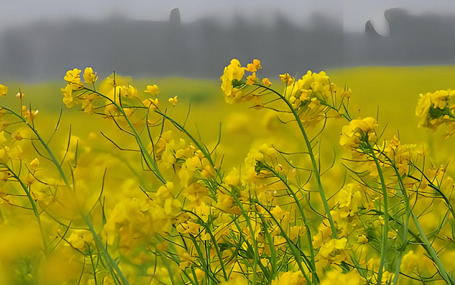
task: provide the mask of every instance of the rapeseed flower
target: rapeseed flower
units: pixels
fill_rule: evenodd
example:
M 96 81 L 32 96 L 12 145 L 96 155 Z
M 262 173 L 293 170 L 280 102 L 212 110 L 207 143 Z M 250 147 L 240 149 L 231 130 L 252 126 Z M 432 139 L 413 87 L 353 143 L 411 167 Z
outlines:
M 170 103 L 175 107 L 177 105 L 178 101 L 177 96 L 172 97 L 174 98 L 169 98 L 168 102 L 169 100 L 169 104 Z
M 247 64 L 246 71 L 251 72 L 255 72 L 261 69 L 262 68 L 261 63 L 258 59 L 254 59 L 252 63 Z
M 237 82 L 239 82 L 243 79 L 245 68 L 241 66 L 240 62 L 236 59 L 232 59 L 230 63 L 224 70 L 223 74 L 220 78 L 222 82 L 221 88 L 225 96 L 226 102 L 232 104 L 241 102 L 242 97 L 242 93 L 241 89 L 237 88 L 238 87 Z
M 269 80 L 268 78 L 263 78 L 262 80 L 262 84 L 265 86 L 270 87 L 272 84 Z
M 345 147 L 349 149 L 353 150 L 359 147 L 362 141 L 370 143 L 375 143 L 377 139 L 375 129 L 377 126 L 376 120 L 371 117 L 366 117 L 368 118 L 354 120 L 350 121 L 349 125 L 344 126 L 342 129 L 342 134 L 340 138 L 340 144 Z
M 4 96 L 6 95 L 8 91 L 8 87 L 4 86 L 5 85 L 0 84 L 0 97 Z
M 290 75 L 289 73 L 284 73 L 286 74 L 280 74 L 279 76 L 282 82 L 286 83 L 288 87 L 294 83 L 295 79 L 291 76 Z
M 159 87 L 155 84 L 153 85 L 147 85 L 146 90 L 143 92 L 150 93 L 152 95 L 156 95 L 160 93 L 160 91 Z
M 98 78 L 97 73 L 93 71 L 94 70 L 90 67 L 86 67 L 83 74 L 83 77 L 86 83 L 92 84 L 96 82 Z

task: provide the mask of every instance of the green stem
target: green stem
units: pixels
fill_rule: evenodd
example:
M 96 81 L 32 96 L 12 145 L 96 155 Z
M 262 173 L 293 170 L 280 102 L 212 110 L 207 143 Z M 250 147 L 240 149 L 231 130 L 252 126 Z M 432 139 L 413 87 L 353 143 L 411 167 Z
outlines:
M 49 252 L 49 249 L 47 244 L 43 227 L 41 221 L 37 206 L 28 188 L 27 187 L 23 182 L 12 170 L 9 166 L 5 164 L 0 164 L 3 166 L 7 169 L 20 184 L 22 188 L 26 194 L 28 199 L 30 203 L 37 221 L 40 229 L 44 250 L 45 255 L 47 256 Z
M 218 246 L 217 247 L 217 242 L 212 232 L 209 228 L 208 224 L 204 222 L 204 220 L 195 213 L 191 211 L 184 210 L 182 211 L 193 215 L 197 217 L 198 219 L 203 225 L 206 230 L 206 232 L 210 235 L 211 239 L 212 242 L 215 248 L 223 273 L 223 275 L 225 279 L 225 281 L 228 281 L 229 279 L 227 275 L 221 253 Z
M 250 218 L 244 209 L 242 204 L 239 199 L 235 195 L 230 192 L 232 197 L 236 202 L 240 209 L 242 214 L 244 217 L 249 228 L 253 244 L 253 250 L 256 252 L 253 252 L 253 284 L 257 284 L 256 282 L 257 276 L 256 269 L 258 262 L 258 255 L 259 255 L 257 243 L 255 236 L 254 237 L 255 233 L 251 224 Z M 235 222 L 237 223 L 236 219 Z
M 84 221 L 87 225 L 94 238 L 94 240 L 101 253 L 107 262 L 114 268 L 123 284 L 124 285 L 129 285 L 129 283 L 125 276 L 123 274 L 118 265 L 108 252 L 103 242 L 99 236 L 96 232 L 91 222 L 90 217 L 82 213 L 81 214 L 81 215 Z
M 377 284 L 380 285 L 382 284 L 382 277 L 384 264 L 385 260 L 385 256 L 387 248 L 388 234 L 389 224 L 388 201 L 388 195 L 382 169 L 376 156 L 373 147 L 366 141 L 369 151 L 375 163 L 379 176 L 381 183 L 382 192 L 384 201 L 384 210 L 383 214 L 384 222 L 383 235 L 381 247 L 381 254 L 380 263 L 378 271 L 378 275 Z M 365 139 L 368 140 L 367 136 Z
M 439 270 L 439 273 L 444 280 L 449 284 L 455 284 L 455 281 L 449 276 L 442 263 L 433 247 L 432 247 L 425 234 L 417 218 L 414 214 L 415 213 L 411 212 L 411 215 L 423 242 L 426 246 L 428 254 L 429 253 L 433 260 L 436 264 Z
M 272 168 L 264 164 L 262 164 L 266 169 L 270 171 L 283 182 L 294 200 L 298 208 L 304 222 L 307 234 L 308 242 L 310 250 L 310 258 L 311 256 L 310 269 L 312 274 L 313 280 L 318 280 L 318 277 L 316 272 L 315 263 L 315 257 L 314 248 L 312 242 L 312 237 L 310 229 L 308 225 L 308 221 L 303 210 L 303 208 L 295 193 L 291 188 L 285 179 Z
M 305 271 L 300 260 L 300 249 L 293 243 L 292 242 L 282 227 L 279 221 L 277 221 L 275 217 L 272 214 L 266 207 L 259 203 L 258 203 L 271 217 L 280 229 L 281 233 L 286 240 L 289 245 L 291 250 L 298 265 L 300 270 L 304 276 L 307 282 L 307 284 L 313 284 L 308 276 Z M 306 262 L 309 269 L 311 270 L 310 262 L 307 261 L 305 256 L 302 251 L 302 254 L 304 258 L 307 262 Z
M 220 180 L 221 181 L 222 180 L 221 175 L 217 169 L 216 169 L 214 161 L 212 159 L 210 154 L 205 147 L 202 147 L 202 146 L 186 129 L 174 120 L 157 109 L 155 112 L 171 122 L 176 128 L 187 135 L 190 139 L 203 154 L 208 161 Z
M 295 119 L 304 138 L 312 164 L 314 175 L 316 177 L 318 188 L 327 218 L 329 222 L 332 232 L 332 238 L 337 239 L 337 230 L 331 214 L 330 209 L 322 184 L 320 174 L 310 141 L 303 126 L 302 122 L 296 111 L 292 106 L 292 105 L 284 96 L 277 92 L 273 89 L 263 85 L 259 84 L 254 84 L 264 88 L 274 93 L 280 97 L 284 101 L 291 111 Z
M 146 160 L 147 164 L 152 166 L 152 171 L 156 176 L 162 183 L 162 184 L 166 184 L 167 182 L 166 180 L 161 173 L 156 162 L 151 156 L 148 152 L 135 128 L 124 111 L 122 107 L 113 100 L 105 95 L 94 90 L 93 89 L 85 88 L 86 90 L 94 93 L 106 99 L 107 100 L 116 107 L 118 111 L 122 114 L 134 135 L 137 143 L 145 160 Z M 141 106 L 142 108 L 145 106 Z
M 444 280 L 450 284 L 454 284 L 454 280 L 449 276 L 436 253 L 434 249 L 427 239 L 419 222 L 410 208 L 410 204 L 408 196 L 400 174 L 393 161 L 389 157 L 385 156 L 390 163 L 397 177 L 402 194 L 406 209 L 406 218 L 403 227 L 403 241 L 407 243 L 407 238 L 409 218 L 411 216 L 419 232 L 422 237 L 421 241 L 425 246 L 426 250 L 438 267 L 440 275 Z M 398 278 L 400 271 L 400 267 L 404 250 L 405 250 L 406 244 L 403 244 L 402 248 L 400 248 L 397 259 L 397 262 L 395 271 L 394 284 L 398 284 Z M 450 210 L 453 215 L 452 208 L 446 196 L 441 191 L 437 191 L 442 195 Z M 429 181 L 434 187 L 434 185 Z

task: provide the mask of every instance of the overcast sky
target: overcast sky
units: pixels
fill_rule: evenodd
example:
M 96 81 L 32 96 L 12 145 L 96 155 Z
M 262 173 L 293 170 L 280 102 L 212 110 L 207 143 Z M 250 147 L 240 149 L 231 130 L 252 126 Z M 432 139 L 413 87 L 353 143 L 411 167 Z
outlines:
M 380 33 L 387 33 L 388 26 L 383 16 L 383 11 L 389 8 L 400 7 L 406 8 L 411 14 L 430 13 L 455 14 L 455 0 L 433 0 L 429 1 L 411 0 L 282 0 L 148 0 L 81 0 L 75 1 L 53 0 L 2 0 L 0 23 L 0 31 L 6 27 L 15 25 L 31 23 L 38 20 L 59 20 L 67 18 L 96 19 L 102 19 L 114 14 L 122 14 L 127 17 L 135 19 L 168 20 L 170 11 L 174 8 L 179 8 L 182 22 L 190 22 L 204 17 L 211 16 L 225 22 L 232 20 L 235 14 L 239 14 L 254 19 L 259 19 L 272 22 L 275 11 L 288 16 L 290 20 L 299 25 L 308 25 L 309 17 L 313 12 L 319 12 L 342 21 L 345 29 L 351 31 L 363 31 L 366 20 L 372 20 Z

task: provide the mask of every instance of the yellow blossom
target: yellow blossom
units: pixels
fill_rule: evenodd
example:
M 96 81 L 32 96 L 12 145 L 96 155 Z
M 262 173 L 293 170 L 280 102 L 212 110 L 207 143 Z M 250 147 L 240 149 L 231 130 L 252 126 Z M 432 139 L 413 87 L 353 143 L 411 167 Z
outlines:
M 412 273 L 419 263 L 419 258 L 423 258 L 418 255 L 419 254 L 415 254 L 413 250 L 411 250 L 403 256 L 400 268 L 403 273 L 408 274 Z
M 32 172 L 36 170 L 39 166 L 39 162 L 38 158 L 33 159 L 30 163 L 29 166 L 30 171 L 32 171 Z
M 19 91 L 16 95 L 17 98 L 22 99 L 26 96 L 25 95 L 23 92 L 22 93 L 20 89 Z
M 376 136 L 375 129 L 377 125 L 376 120 L 370 116 L 366 118 L 353 120 L 347 125 L 342 128 L 342 134 L 340 140 L 340 144 L 345 147 L 349 149 L 354 149 L 358 148 L 365 135 L 368 142 L 372 143 L 376 142 Z
M 281 74 L 279 75 L 282 82 L 286 83 L 288 86 L 292 84 L 294 82 L 294 78 L 292 76 L 291 77 L 289 73 L 284 73 L 286 74 Z
M 68 70 L 64 78 L 64 80 L 68 82 L 69 83 L 81 83 L 80 75 L 81 71 L 81 70 L 75 68 L 72 70 Z
M 75 248 L 79 250 L 83 251 L 85 250 L 87 245 L 91 246 L 94 242 L 93 236 L 91 232 L 87 230 L 73 230 L 71 234 L 68 238 L 67 240 L 70 245 Z
M 159 87 L 155 84 L 156 85 L 147 85 L 146 90 L 143 92 L 149 93 L 153 95 L 156 95 L 160 93 Z
M 252 85 L 258 82 L 258 79 L 255 72 L 253 72 L 252 75 L 248 76 L 246 82 L 247 85 Z
M 176 105 L 178 102 L 177 96 L 172 97 L 174 98 L 169 98 L 168 102 L 169 100 L 169 104 L 170 102 L 173 106 L 177 106 Z
M 159 98 L 154 99 L 148 98 L 149 99 L 145 99 L 142 103 L 145 107 L 150 108 L 152 110 L 156 109 L 158 105 L 159 100 L 157 99 Z
M 361 234 L 359 236 L 358 234 L 357 241 L 359 243 L 364 244 L 368 243 L 368 239 L 365 235 Z
M 326 277 L 322 279 L 320 284 L 323 285 L 343 284 L 348 285 L 357 285 L 361 284 L 361 279 L 360 275 L 357 271 L 353 270 L 347 273 L 343 273 L 337 270 L 332 270 L 328 272 L 327 271 Z
M 91 67 L 86 67 L 83 74 L 83 77 L 86 83 L 92 84 L 97 81 L 98 77 L 96 71 L 95 73 Z
M 277 278 L 273 280 L 271 284 L 274 285 L 302 285 L 307 284 L 307 283 L 302 273 L 298 271 L 294 272 L 287 272 L 280 274 Z
M 261 63 L 258 59 L 254 59 L 253 62 L 253 63 L 248 64 L 246 70 L 246 71 L 251 72 L 255 72 L 261 69 L 262 68 Z
M 38 115 L 39 111 L 37 110 L 28 110 L 26 106 L 22 106 L 22 115 L 27 121 L 29 123 Z
M 8 91 L 8 87 L 4 86 L 5 85 L 0 84 L 0 97 L 3 96 L 5 96 L 6 95 Z
M 272 83 L 270 82 L 268 78 L 264 78 L 263 77 L 262 82 L 263 85 L 268 87 L 271 86 Z
M 225 96 L 226 102 L 232 104 L 241 102 L 242 97 L 242 91 L 236 87 L 233 86 L 233 81 L 235 80 L 239 81 L 243 78 L 245 70 L 237 59 L 232 59 L 229 66 L 225 67 L 223 74 L 220 78 L 222 82 L 221 88 Z

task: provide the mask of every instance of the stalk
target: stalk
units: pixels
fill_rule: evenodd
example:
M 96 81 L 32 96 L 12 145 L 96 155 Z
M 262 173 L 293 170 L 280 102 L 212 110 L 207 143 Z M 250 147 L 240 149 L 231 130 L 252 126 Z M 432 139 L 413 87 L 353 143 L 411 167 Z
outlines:
M 381 183 L 382 192 L 384 200 L 384 213 L 383 215 L 384 219 L 383 238 L 382 237 L 381 251 L 380 266 L 379 264 L 377 283 L 378 285 L 382 285 L 382 278 L 383 270 L 385 259 L 385 253 L 387 248 L 388 234 L 389 223 L 388 202 L 388 198 L 386 186 L 385 181 L 383 174 L 382 169 L 379 164 L 379 162 L 375 154 L 372 146 L 367 141 L 366 143 L 377 168 L 379 176 Z
M 331 214 L 330 212 L 330 208 L 328 204 L 322 184 L 320 174 L 310 141 L 308 137 L 301 121 L 296 111 L 291 104 L 284 96 L 277 92 L 273 89 L 263 85 L 259 84 L 254 84 L 254 85 L 262 87 L 278 95 L 280 99 L 284 101 L 291 111 L 295 119 L 304 138 L 305 143 L 312 163 L 313 171 L 315 175 L 317 182 L 318 188 L 327 218 L 329 222 L 332 232 L 332 238 L 337 239 L 337 230 Z
M 303 208 L 295 193 L 291 188 L 285 179 L 274 170 L 274 169 L 263 164 L 263 165 L 266 169 L 270 171 L 284 183 L 287 189 L 291 195 L 295 202 L 303 219 L 306 230 L 308 242 L 310 250 L 310 256 L 311 260 L 310 264 L 310 268 L 312 275 L 313 280 L 318 280 L 318 277 L 316 271 L 315 264 L 315 257 L 314 248 L 312 242 L 312 237 L 310 229 L 308 225 L 308 221 L 303 210 Z
M 162 184 L 166 184 L 167 182 L 166 180 L 161 173 L 156 162 L 151 156 L 142 142 L 139 135 L 131 122 L 121 106 L 115 102 L 115 101 L 101 93 L 100 93 L 95 90 L 87 88 L 85 88 L 86 90 L 94 93 L 104 98 L 114 105 L 117 109 L 122 115 L 125 119 L 134 135 L 137 143 L 145 160 L 146 160 L 147 164 L 153 166 L 152 171 L 161 182 Z
M 49 251 L 49 249 L 46 240 L 45 234 L 42 225 L 39 212 L 36 204 L 29 190 L 23 182 L 17 175 L 17 174 L 13 172 L 11 168 L 7 165 L 6 164 L 2 164 L 13 176 L 20 184 L 22 188 L 26 194 L 29 201 L 39 226 L 41 234 L 44 250 L 46 256 L 48 255 Z

